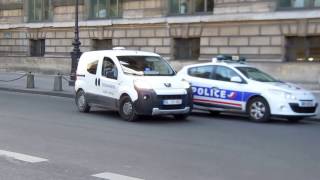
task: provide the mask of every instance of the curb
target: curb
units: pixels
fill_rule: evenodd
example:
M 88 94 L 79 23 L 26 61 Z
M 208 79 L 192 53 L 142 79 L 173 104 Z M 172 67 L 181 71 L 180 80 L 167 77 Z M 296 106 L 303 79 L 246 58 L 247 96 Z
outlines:
M 0 90 L 3 91 L 16 92 L 21 93 L 25 93 L 41 95 L 45 95 L 58 97 L 73 98 L 76 96 L 72 93 L 63 92 L 47 91 L 36 90 L 26 89 L 22 89 L 10 88 L 0 87 Z

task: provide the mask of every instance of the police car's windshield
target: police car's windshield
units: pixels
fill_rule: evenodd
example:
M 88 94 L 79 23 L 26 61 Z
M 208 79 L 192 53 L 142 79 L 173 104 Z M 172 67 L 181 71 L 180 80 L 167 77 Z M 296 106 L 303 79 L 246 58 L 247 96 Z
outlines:
M 170 66 L 167 62 L 160 57 L 154 56 L 119 56 L 117 57 L 121 65 L 124 72 L 128 74 L 143 76 L 171 76 L 175 75 L 175 72 Z
M 249 79 L 250 79 L 261 82 L 277 82 L 279 81 L 269 75 L 255 68 L 251 67 L 236 67 L 237 69 Z

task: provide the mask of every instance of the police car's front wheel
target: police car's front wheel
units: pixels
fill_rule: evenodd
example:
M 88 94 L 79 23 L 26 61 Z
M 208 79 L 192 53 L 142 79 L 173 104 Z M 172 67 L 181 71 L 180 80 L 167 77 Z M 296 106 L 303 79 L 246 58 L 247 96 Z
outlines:
M 122 96 L 120 100 L 119 113 L 122 118 L 127 121 L 133 121 L 137 120 L 138 116 L 137 116 L 135 111 L 133 102 L 131 101 L 130 97 L 126 96 Z
M 249 102 L 247 109 L 247 111 L 249 115 L 250 119 L 256 122 L 265 122 L 269 121 L 270 117 L 270 110 L 269 106 L 267 102 L 264 98 L 260 97 L 257 97 L 253 99 Z

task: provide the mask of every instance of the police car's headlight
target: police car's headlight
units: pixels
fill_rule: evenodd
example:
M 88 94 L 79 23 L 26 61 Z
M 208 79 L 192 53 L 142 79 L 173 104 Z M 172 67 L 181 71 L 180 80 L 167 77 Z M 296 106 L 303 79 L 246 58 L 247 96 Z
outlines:
M 139 89 L 152 89 L 151 85 L 150 85 L 146 82 L 140 80 L 136 80 L 135 82 L 134 80 L 134 86 Z
M 284 91 L 276 89 L 270 89 L 269 91 L 276 95 L 280 95 L 284 97 L 285 99 L 290 100 L 297 100 L 297 97 L 295 96 L 291 93 Z

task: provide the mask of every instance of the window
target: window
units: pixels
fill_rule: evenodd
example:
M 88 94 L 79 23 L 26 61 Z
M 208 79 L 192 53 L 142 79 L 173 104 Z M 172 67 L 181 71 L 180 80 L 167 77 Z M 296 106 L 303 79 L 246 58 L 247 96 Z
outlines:
M 249 79 L 261 82 L 280 82 L 271 76 L 253 67 L 237 67 L 238 70 Z
M 280 9 L 297 8 L 313 8 L 320 7 L 320 0 L 279 0 L 278 5 Z
M 163 58 L 156 56 L 118 56 L 119 61 L 124 72 L 124 73 L 139 76 L 171 76 L 175 75 L 175 72 L 171 67 Z
M 214 67 L 212 66 L 202 66 L 200 67 L 194 67 L 189 69 L 188 72 L 189 75 L 195 77 L 209 79 L 213 79 L 213 73 Z
M 110 79 L 114 79 L 116 80 L 118 76 L 118 72 L 117 68 L 115 64 L 110 58 L 106 57 L 105 57 L 103 61 L 102 70 L 102 76 L 106 77 Z
M 29 0 L 28 7 L 29 11 L 28 12 L 28 19 L 30 22 L 45 21 L 49 20 L 49 14 L 50 0 Z
M 87 66 L 87 71 L 91 74 L 96 75 L 98 63 L 98 59 L 97 61 L 95 61 L 91 63 L 90 62 Z
M 212 0 L 169 0 L 169 13 L 172 14 L 178 14 L 182 15 L 185 14 L 204 13 L 213 12 L 214 5 L 214 1 Z
M 105 39 L 101 40 L 95 39 L 93 41 L 93 50 L 103 50 L 112 49 L 112 39 Z
M 224 81 L 231 82 L 231 78 L 234 77 L 240 77 L 235 71 L 229 68 L 222 66 L 217 66 L 215 72 L 215 79 L 220 81 Z
M 200 38 L 177 38 L 175 39 L 174 40 L 174 58 L 178 60 L 184 60 L 182 59 L 191 60 L 195 60 L 199 58 L 200 54 Z
M 319 45 L 320 40 L 320 36 L 308 36 L 306 37 L 287 37 L 286 40 L 286 60 L 288 61 L 309 62 L 320 62 L 320 43 Z
M 103 18 L 109 18 L 120 17 L 121 15 L 122 4 L 122 0 L 91 0 L 90 3 L 90 18 L 96 19 Z
M 30 40 L 30 56 L 35 57 L 40 57 L 44 56 L 45 52 L 45 40 L 43 39 L 35 40 L 31 39 L 33 40 Z

